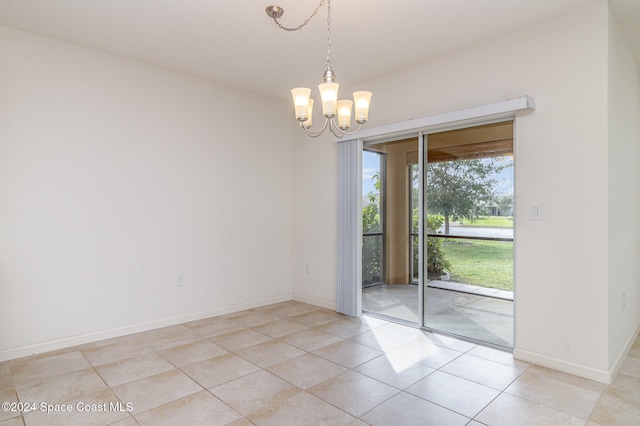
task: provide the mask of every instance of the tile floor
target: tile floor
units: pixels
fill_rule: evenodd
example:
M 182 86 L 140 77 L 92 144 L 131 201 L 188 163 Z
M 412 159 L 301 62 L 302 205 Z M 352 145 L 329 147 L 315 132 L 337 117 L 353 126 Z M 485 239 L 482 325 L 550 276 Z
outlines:
M 0 410 L 0 425 L 265 425 L 532 425 L 640 425 L 640 339 L 636 341 L 617 378 L 610 386 L 513 360 L 511 354 L 369 317 L 349 318 L 331 311 L 296 302 L 286 302 L 227 315 L 206 319 L 7 362 L 0 363 L 0 402 L 49 404 L 54 408 L 71 410 L 52 412 L 41 411 L 19 412 Z

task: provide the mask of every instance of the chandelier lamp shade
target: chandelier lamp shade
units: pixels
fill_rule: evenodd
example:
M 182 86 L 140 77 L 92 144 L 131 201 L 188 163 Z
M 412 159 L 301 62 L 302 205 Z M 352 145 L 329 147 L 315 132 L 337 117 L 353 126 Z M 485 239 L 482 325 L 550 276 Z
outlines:
M 338 93 L 339 85 L 335 80 L 335 74 L 332 68 L 331 53 L 331 5 L 330 0 L 326 0 L 328 6 L 327 31 L 327 48 L 326 67 L 323 77 L 323 83 L 318 85 L 322 107 L 322 113 L 324 117 L 324 125 L 317 131 L 312 130 L 314 101 L 311 97 L 311 89 L 306 87 L 299 87 L 291 90 L 294 105 L 295 117 L 304 131 L 311 137 L 316 137 L 322 134 L 327 129 L 338 138 L 356 133 L 368 119 L 370 101 L 372 94 L 367 91 L 358 91 L 353 93 L 353 100 L 338 100 Z M 297 31 L 304 27 L 318 12 L 325 2 L 325 0 L 321 0 L 318 6 L 313 13 L 303 24 L 292 28 L 283 26 L 278 20 L 284 14 L 284 9 L 278 6 L 270 6 L 266 8 L 266 12 L 280 28 L 286 31 Z M 357 124 L 357 128 L 351 131 L 352 113 L 355 109 L 354 120 Z

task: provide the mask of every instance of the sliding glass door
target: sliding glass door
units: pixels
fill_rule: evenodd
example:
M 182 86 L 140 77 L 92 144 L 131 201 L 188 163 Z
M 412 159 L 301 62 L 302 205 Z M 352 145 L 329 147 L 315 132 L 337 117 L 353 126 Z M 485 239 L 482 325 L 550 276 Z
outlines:
M 417 137 L 375 144 L 366 144 L 363 150 L 362 203 L 362 306 L 364 312 L 418 325 L 437 331 L 506 348 L 513 348 L 513 123 L 509 121 L 425 135 L 421 143 Z

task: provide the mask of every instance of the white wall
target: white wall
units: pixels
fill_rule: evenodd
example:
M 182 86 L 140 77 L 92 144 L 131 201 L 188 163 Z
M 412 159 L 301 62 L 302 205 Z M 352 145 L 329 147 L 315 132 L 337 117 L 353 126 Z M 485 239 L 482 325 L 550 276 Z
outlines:
M 610 12 L 609 21 L 608 129 L 609 149 L 608 157 L 609 171 L 609 219 L 608 223 L 609 243 L 609 367 L 614 370 L 619 364 L 620 359 L 632 343 L 640 325 L 640 147 L 640 75 L 629 45 L 620 30 L 614 16 Z
M 292 133 L 281 131 L 291 123 L 287 102 L 271 99 L 124 59 L 0 27 L 0 294 L 0 360 L 184 320 L 292 298 Z M 185 274 L 185 287 L 176 288 L 176 275 Z
M 358 87 L 341 87 L 346 93 L 361 87 L 373 91 L 370 125 L 377 126 L 529 95 L 536 99 L 537 111 L 518 115 L 516 122 L 516 263 L 515 267 L 516 293 L 516 356 L 566 371 L 606 381 L 609 374 L 608 325 L 608 253 L 607 70 L 607 47 L 608 13 L 606 2 L 597 3 L 446 54 L 379 78 L 364 82 Z M 308 142 L 302 135 L 296 143 L 294 154 L 295 164 L 314 164 L 312 171 L 295 170 L 294 292 L 321 299 L 328 304 L 335 303 L 336 282 L 334 260 L 317 249 L 333 244 L 336 230 L 335 207 L 335 147 L 328 140 Z M 529 204 L 542 204 L 543 221 L 529 221 Z M 329 267 L 304 275 L 303 262 L 320 263 Z M 312 204 L 325 207 L 314 211 Z
M 294 299 L 329 308 L 336 308 L 337 251 L 337 146 L 329 135 L 323 135 L 315 139 L 309 138 L 299 129 L 295 129 L 294 156 L 294 226 L 293 287 Z M 309 268 L 307 273 L 307 263 Z

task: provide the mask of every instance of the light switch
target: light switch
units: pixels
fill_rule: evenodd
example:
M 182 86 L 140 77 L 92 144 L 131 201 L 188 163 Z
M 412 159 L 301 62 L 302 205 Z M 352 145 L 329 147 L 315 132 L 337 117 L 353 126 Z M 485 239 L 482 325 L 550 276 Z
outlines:
M 535 205 L 530 205 L 530 220 L 542 220 L 541 207 L 541 205 L 533 204 Z

